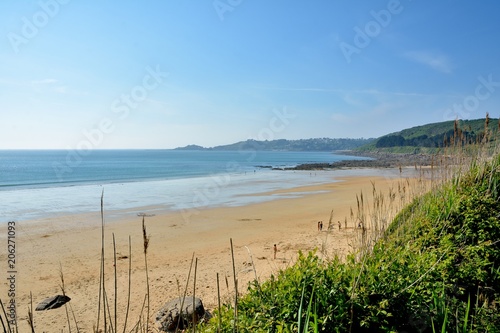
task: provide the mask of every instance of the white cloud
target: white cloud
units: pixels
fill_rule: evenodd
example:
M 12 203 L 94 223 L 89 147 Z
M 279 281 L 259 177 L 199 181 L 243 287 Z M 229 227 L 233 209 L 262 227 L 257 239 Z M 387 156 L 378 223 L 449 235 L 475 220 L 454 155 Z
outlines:
M 437 71 L 445 73 L 452 73 L 452 67 L 450 59 L 445 55 L 441 53 L 436 52 L 422 51 L 412 51 L 404 54 L 405 57 L 413 61 L 427 66 Z

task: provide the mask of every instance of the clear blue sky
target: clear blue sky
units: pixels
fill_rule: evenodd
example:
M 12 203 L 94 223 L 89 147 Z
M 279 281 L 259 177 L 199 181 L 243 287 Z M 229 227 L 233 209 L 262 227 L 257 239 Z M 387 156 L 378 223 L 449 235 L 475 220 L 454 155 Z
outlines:
M 213 146 L 249 139 L 294 139 L 316 137 L 375 137 L 413 126 L 458 118 L 482 118 L 488 111 L 492 117 L 500 116 L 500 2 L 492 0 L 474 1 L 389 0 L 365 1 L 330 0 L 302 1 L 295 0 L 117 1 L 49 0 L 33 1 L 2 0 L 0 4 L 0 149 L 89 148 L 170 148 L 191 144 Z

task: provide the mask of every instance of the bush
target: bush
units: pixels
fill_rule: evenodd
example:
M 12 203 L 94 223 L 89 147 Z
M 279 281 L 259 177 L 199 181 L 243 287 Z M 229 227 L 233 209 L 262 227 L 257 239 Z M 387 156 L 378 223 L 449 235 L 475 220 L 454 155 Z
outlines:
M 344 263 L 338 259 L 325 263 L 313 253 L 300 254 L 298 262 L 293 266 L 280 272 L 261 285 L 253 284 L 238 305 L 238 332 L 431 332 L 435 331 L 454 332 L 500 332 L 500 316 L 498 305 L 500 298 L 500 187 L 500 156 L 488 163 L 473 166 L 469 173 L 416 199 L 398 214 L 381 240 L 359 260 L 352 254 Z M 222 332 L 232 332 L 233 311 L 229 305 L 219 314 L 223 319 Z M 217 332 L 215 317 L 204 329 L 208 332 Z

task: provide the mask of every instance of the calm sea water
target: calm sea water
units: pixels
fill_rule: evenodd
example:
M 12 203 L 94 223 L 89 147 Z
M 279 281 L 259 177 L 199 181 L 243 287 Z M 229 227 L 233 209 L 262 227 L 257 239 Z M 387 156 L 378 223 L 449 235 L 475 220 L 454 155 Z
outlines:
M 349 159 L 359 159 L 359 157 L 336 155 L 324 152 L 227 152 L 205 151 L 149 150 L 97 150 L 85 156 L 69 151 L 25 151 L 0 151 L 0 206 L 1 222 L 12 220 L 28 220 L 59 215 L 91 212 L 100 210 L 100 197 L 104 188 L 106 210 L 111 212 L 123 210 L 152 212 L 156 209 L 169 210 L 185 210 L 218 205 L 240 205 L 274 198 L 268 195 L 252 195 L 279 189 L 332 181 L 332 174 L 328 172 L 305 172 L 277 171 L 262 167 L 286 167 L 303 163 L 326 162 Z

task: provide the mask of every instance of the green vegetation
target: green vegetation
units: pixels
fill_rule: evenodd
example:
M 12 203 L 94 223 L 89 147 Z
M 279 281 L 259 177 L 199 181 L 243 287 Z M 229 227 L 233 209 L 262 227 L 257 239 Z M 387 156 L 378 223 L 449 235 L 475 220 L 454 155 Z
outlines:
M 238 312 L 228 303 L 209 324 L 199 328 L 204 332 L 440 332 L 500 332 L 500 154 L 493 158 L 476 158 L 462 165 L 467 171 L 453 170 L 449 178 L 451 166 L 442 166 L 441 176 L 450 180 L 432 186 L 432 190 L 421 196 L 416 196 L 394 219 L 385 232 L 377 233 L 375 246 L 370 246 L 368 229 L 361 231 L 363 243 L 358 250 L 343 261 L 335 258 L 327 262 L 314 253 L 302 254 L 295 265 L 278 273 L 263 284 L 255 283 L 249 287 L 246 295 L 238 299 Z M 411 190 L 403 182 L 391 197 Z
M 228 145 L 218 146 L 211 148 L 206 148 L 196 145 L 189 145 L 185 147 L 175 148 L 178 150 L 204 150 L 227 151 L 311 151 L 326 151 L 347 150 L 351 150 L 367 144 L 375 139 L 371 139 L 329 138 L 315 138 L 313 139 L 287 140 L 283 139 L 267 141 L 247 140 Z
M 467 145 L 481 143 L 485 137 L 485 119 L 449 121 L 414 127 L 397 132 L 385 135 L 366 145 L 359 148 L 359 150 L 364 151 L 382 150 L 395 153 L 427 153 L 434 152 L 438 149 L 454 144 Z M 497 133 L 500 125 L 499 119 L 493 119 L 489 118 L 488 129 L 489 133 Z

